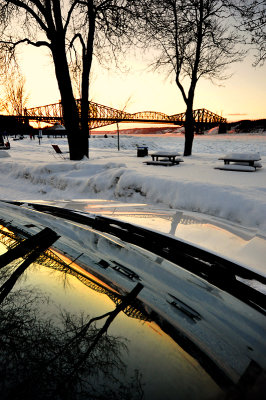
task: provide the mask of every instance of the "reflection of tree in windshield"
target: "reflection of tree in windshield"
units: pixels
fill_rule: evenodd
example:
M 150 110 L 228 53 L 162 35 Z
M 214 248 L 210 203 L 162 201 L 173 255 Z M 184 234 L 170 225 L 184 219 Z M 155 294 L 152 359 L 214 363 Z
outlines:
M 83 316 L 78 317 L 65 312 L 60 313 L 60 324 L 41 318 L 38 307 L 48 300 L 42 295 L 33 291 L 18 290 L 9 294 L 4 300 L 0 308 L 1 342 L 0 387 L 2 400 L 11 398 L 20 399 L 70 399 L 107 398 L 118 399 L 141 398 L 141 385 L 138 371 L 129 383 L 126 377 L 126 366 L 122 360 L 122 355 L 127 348 L 125 340 L 107 334 L 104 323 L 102 328 L 97 328 L 95 320 L 101 317 L 88 320 Z
M 62 310 L 56 320 L 44 317 L 41 312 L 45 303 L 50 301 L 44 295 L 33 290 L 20 289 L 14 290 L 15 285 L 28 266 L 39 256 L 40 251 L 35 248 L 21 258 L 16 259 L 23 246 L 17 246 L 16 251 L 13 255 L 10 251 L 1 256 L 0 283 L 0 324 L 1 328 L 0 344 L 1 352 L 0 375 L 0 386 L 1 400 L 10 399 L 97 399 L 138 399 L 142 397 L 140 375 L 137 370 L 130 380 L 127 375 L 127 367 L 122 360 L 122 356 L 127 350 L 126 340 L 111 335 L 107 333 L 108 328 L 120 311 L 127 307 L 142 289 L 142 285 L 138 285 L 116 306 L 115 310 L 91 319 L 82 315 L 74 315 Z

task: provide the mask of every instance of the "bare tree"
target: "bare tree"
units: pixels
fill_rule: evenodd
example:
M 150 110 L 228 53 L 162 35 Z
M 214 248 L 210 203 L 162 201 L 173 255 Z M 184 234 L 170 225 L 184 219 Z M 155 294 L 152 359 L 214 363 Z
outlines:
M 2 52 L 8 55 L 7 59 L 15 57 L 17 48 L 20 44 L 25 43 L 37 47 L 43 47 L 48 48 L 52 56 L 62 104 L 64 122 L 67 132 L 71 160 L 79 160 L 88 155 L 88 144 L 89 78 L 94 51 L 99 56 L 106 53 L 107 48 L 113 50 L 119 48 L 120 41 L 127 27 L 125 21 L 127 0 L 5 0 L 0 0 L 1 48 Z M 74 97 L 70 70 L 74 60 L 79 60 L 81 71 L 81 108 L 80 110 Z
M 194 134 L 193 105 L 196 87 L 199 79 L 204 77 L 212 80 L 226 78 L 225 69 L 231 63 L 241 59 L 241 52 L 236 50 L 236 34 L 227 27 L 226 22 L 229 16 L 222 2 L 217 0 L 166 0 L 162 2 L 158 0 L 137 0 L 135 4 L 137 8 L 136 13 L 143 22 L 141 41 L 145 42 L 145 46 L 153 46 L 155 57 L 154 68 L 163 68 L 165 73 L 174 74 L 176 84 L 181 93 L 186 106 L 185 139 L 184 156 L 191 156 Z
M 0 98 L 0 109 L 8 114 L 12 114 L 21 116 L 23 115 L 23 111 L 26 106 L 29 99 L 29 94 L 26 89 L 26 84 L 25 77 L 20 73 L 19 69 L 14 67 L 7 71 L 5 76 L 2 82 L 2 95 Z
M 250 47 L 255 50 L 255 57 L 254 66 L 263 65 L 265 61 L 266 57 L 266 7 L 265 0 L 247 0 L 243 1 L 237 0 L 228 0 L 224 2 L 229 8 L 231 13 L 235 17 L 236 21 L 235 25 L 243 35 L 244 42 Z

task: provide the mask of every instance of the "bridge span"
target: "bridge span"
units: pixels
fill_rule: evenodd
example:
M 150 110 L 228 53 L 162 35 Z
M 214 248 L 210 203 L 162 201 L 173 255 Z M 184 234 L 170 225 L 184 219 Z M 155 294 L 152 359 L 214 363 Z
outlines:
M 137 123 L 158 123 L 184 125 L 185 121 L 185 112 L 172 115 L 168 115 L 160 112 L 148 111 L 133 113 L 129 113 L 123 110 L 119 110 L 90 101 L 89 105 L 88 124 L 90 129 L 93 129 L 117 123 L 128 123 L 132 122 Z M 61 102 L 56 103 L 43 106 L 26 109 L 24 111 L 24 116 L 25 120 L 46 122 L 49 123 L 54 123 L 57 121 L 64 125 L 64 121 Z M 226 123 L 226 119 L 212 112 L 202 108 L 193 111 L 195 123 L 196 127 L 205 126 L 212 126 Z M 79 111 L 81 110 L 81 99 L 76 100 Z

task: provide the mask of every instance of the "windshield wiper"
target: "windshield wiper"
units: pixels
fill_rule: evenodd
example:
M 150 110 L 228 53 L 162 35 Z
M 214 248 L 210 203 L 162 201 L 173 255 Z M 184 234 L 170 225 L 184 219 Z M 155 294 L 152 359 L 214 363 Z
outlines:
M 42 253 L 50 247 L 59 237 L 52 229 L 48 228 L 44 228 L 43 230 L 25 240 L 20 243 L 15 247 L 8 250 L 7 252 L 0 256 L 0 270 L 15 260 L 22 258 L 23 260 L 2 285 L 0 288 L 0 305 L 9 294 L 20 277 L 32 263 L 34 263 Z

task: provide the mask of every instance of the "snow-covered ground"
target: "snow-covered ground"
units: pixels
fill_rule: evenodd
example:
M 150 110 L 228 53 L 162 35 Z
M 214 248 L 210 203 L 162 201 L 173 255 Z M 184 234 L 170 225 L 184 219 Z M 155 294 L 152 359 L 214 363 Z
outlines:
M 106 138 L 100 135 L 90 138 L 90 158 L 78 161 L 63 160 L 56 156 L 50 144 L 58 144 L 62 150 L 68 150 L 66 138 L 43 138 L 40 145 L 37 137 L 34 141 L 27 137 L 22 140 L 10 141 L 11 149 L 0 151 L 0 199 L 17 200 L 60 200 L 94 198 L 155 204 L 158 206 L 196 211 L 218 216 L 243 225 L 255 228 L 266 234 L 266 134 L 238 134 L 216 135 L 213 130 L 209 135 L 200 135 L 195 137 L 192 156 L 183 158 L 185 162 L 172 167 L 148 166 L 142 162 L 148 159 L 137 157 L 136 145 L 147 145 L 150 154 L 155 151 L 177 151 L 182 155 L 185 137 L 181 134 L 171 134 L 138 136 L 120 135 L 120 152 L 117 148 L 117 137 L 110 135 Z M 224 164 L 218 157 L 231 152 L 243 153 L 259 151 L 263 167 L 255 172 L 239 172 L 218 170 L 213 167 Z

